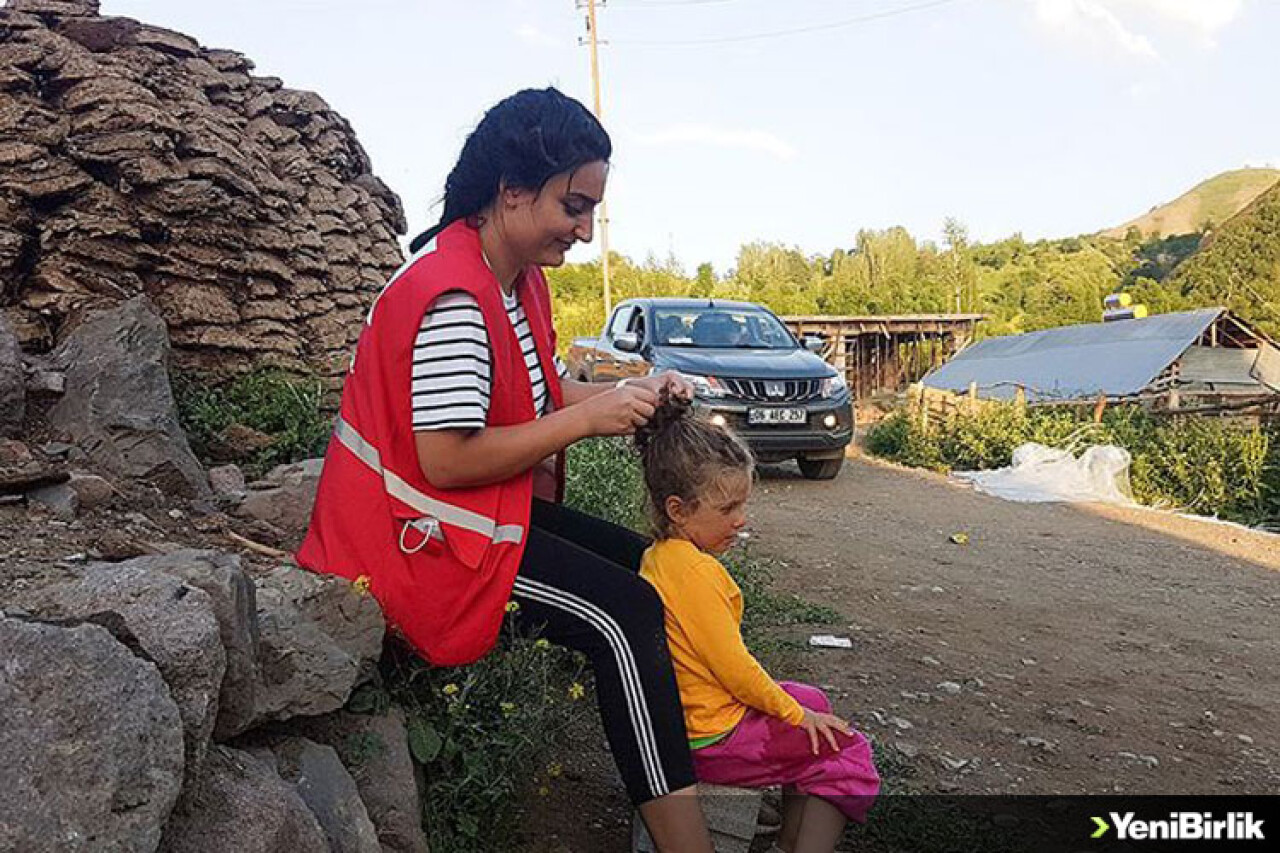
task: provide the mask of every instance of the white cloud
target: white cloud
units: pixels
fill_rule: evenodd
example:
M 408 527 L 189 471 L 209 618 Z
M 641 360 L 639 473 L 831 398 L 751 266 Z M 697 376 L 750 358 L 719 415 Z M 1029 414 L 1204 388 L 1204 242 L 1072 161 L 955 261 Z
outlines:
M 1156 59 L 1159 55 L 1151 39 L 1140 28 L 1141 24 L 1173 24 L 1190 30 L 1209 48 L 1216 46 L 1215 36 L 1239 18 L 1244 9 L 1245 0 L 1031 0 L 1039 23 L 1060 35 L 1077 40 L 1085 40 L 1119 49 L 1126 54 L 1146 59 Z
M 764 152 L 782 161 L 792 160 L 798 153 L 793 146 L 771 133 L 761 130 L 743 130 L 729 129 L 703 124 L 680 124 L 648 133 L 639 134 L 636 141 L 642 145 L 659 146 L 688 144 Z
M 544 32 L 531 24 L 525 24 L 515 30 L 516 37 L 528 44 L 543 47 L 562 47 L 562 41 Z
M 1189 25 L 1206 36 L 1212 36 L 1235 20 L 1242 12 L 1244 4 L 1243 0 L 1121 0 L 1120 4 L 1135 7 L 1175 22 Z
M 1118 47 L 1126 53 L 1146 59 L 1158 59 L 1158 54 L 1148 37 L 1132 31 L 1109 7 L 1105 0 L 1034 0 L 1037 16 L 1041 24 L 1056 32 L 1068 37 L 1106 43 Z

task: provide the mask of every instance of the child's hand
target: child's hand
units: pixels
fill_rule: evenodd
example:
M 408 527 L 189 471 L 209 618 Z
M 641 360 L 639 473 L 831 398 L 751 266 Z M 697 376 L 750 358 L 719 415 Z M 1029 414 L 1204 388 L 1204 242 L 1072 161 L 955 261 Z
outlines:
M 820 748 L 819 735 L 830 744 L 833 752 L 838 752 L 840 748 L 834 733 L 839 732 L 845 735 L 852 735 L 848 722 L 836 716 L 806 709 L 799 727 L 805 730 L 809 737 L 814 755 L 819 754 Z

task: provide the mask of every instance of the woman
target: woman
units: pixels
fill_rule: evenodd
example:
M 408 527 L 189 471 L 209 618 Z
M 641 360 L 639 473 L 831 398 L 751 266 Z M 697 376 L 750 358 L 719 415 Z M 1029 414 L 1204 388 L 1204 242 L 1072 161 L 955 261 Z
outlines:
M 491 108 L 468 138 L 447 181 L 441 222 L 412 243 L 413 255 L 392 278 L 370 310 L 344 389 L 341 411 L 326 458 L 309 531 L 297 557 L 301 566 L 354 579 L 366 577 L 393 628 L 434 664 L 451 665 L 474 661 L 493 646 L 508 599 L 517 602 L 516 619 L 545 638 L 588 654 L 594 670 L 604 726 L 623 780 L 660 850 L 712 851 L 693 789 L 694 779 L 682 713 L 665 637 L 661 600 L 636 573 L 648 541 L 632 532 L 562 507 L 563 449 L 583 437 L 630 434 L 652 416 L 661 387 L 689 396 L 689 385 L 671 374 L 601 386 L 569 380 L 556 355 L 548 289 L 540 265 L 559 266 L 573 243 L 591 241 L 594 210 L 603 197 L 611 148 L 609 136 L 583 105 L 551 88 L 521 91 Z

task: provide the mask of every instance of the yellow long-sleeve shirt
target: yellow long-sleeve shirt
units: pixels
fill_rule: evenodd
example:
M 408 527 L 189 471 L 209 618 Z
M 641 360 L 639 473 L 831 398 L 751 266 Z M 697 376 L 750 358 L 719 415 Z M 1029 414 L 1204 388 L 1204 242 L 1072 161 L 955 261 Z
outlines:
M 649 546 L 643 557 L 640 574 L 657 589 L 665 608 L 665 628 L 683 707 L 688 737 L 692 740 L 723 734 L 737 725 L 749 707 L 798 726 L 804 716 L 803 708 L 775 682 L 745 647 L 741 634 L 743 603 L 740 589 L 720 562 L 685 539 L 666 539 Z

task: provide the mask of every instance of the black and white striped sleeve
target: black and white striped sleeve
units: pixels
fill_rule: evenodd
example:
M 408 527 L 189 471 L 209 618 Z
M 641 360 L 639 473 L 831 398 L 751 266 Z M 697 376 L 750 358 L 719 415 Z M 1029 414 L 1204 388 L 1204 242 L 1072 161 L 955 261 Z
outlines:
M 412 376 L 413 431 L 448 429 L 476 429 L 485 427 L 490 397 L 491 379 L 490 350 L 482 313 L 474 297 L 462 290 L 443 293 L 425 314 L 414 345 Z

